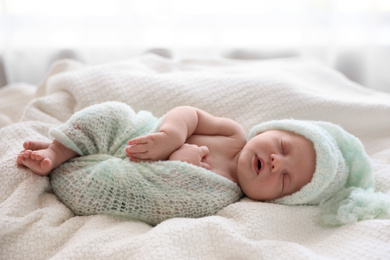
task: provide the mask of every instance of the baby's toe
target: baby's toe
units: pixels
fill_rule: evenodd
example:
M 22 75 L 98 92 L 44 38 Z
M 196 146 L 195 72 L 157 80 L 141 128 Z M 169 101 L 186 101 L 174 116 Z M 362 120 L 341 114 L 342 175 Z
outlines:
M 31 154 L 31 158 L 35 160 L 39 160 L 38 161 L 45 159 L 44 158 L 40 152 L 32 152 Z
M 30 141 L 25 141 L 23 144 L 23 148 L 27 150 L 27 149 L 31 149 L 29 148 L 30 146 Z
M 34 150 L 38 150 L 45 149 L 49 147 L 50 143 L 41 141 L 25 141 L 23 145 L 23 146 L 25 149 Z
M 52 161 L 48 158 L 44 158 L 46 159 L 42 160 L 40 165 L 43 172 L 45 172 L 46 175 L 47 171 L 51 170 L 52 165 Z
M 23 154 L 18 154 L 17 159 L 17 163 L 19 166 L 23 166 L 23 162 L 22 161 L 24 158 Z
M 30 158 L 31 156 L 32 151 L 30 150 L 25 150 L 23 153 L 23 157 L 26 158 Z

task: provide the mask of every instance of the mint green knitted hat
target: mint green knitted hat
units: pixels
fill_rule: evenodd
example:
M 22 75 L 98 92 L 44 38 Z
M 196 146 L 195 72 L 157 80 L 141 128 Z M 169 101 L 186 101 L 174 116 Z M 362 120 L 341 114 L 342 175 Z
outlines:
M 374 192 L 374 177 L 372 173 L 372 168 L 370 160 L 364 149 L 362 144 L 359 139 L 347 132 L 339 126 L 328 122 L 297 120 L 287 119 L 289 120 L 276 120 L 263 123 L 255 126 L 250 132 L 249 139 L 262 132 L 270 130 L 283 130 L 295 133 L 303 136 L 312 142 L 316 153 L 316 168 L 311 181 L 300 190 L 290 195 L 274 200 L 273 202 L 282 204 L 295 205 L 304 205 L 302 204 L 314 205 L 319 204 L 321 209 L 321 220 L 324 224 L 333 225 L 338 225 L 355 222 L 365 219 L 390 216 L 390 197 L 384 194 Z

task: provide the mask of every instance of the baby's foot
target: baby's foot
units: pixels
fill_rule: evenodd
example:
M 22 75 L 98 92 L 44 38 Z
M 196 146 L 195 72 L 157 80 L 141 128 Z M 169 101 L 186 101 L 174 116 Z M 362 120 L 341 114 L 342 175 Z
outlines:
M 66 147 L 59 142 L 55 140 L 51 143 L 47 143 L 38 141 L 31 141 L 25 142 L 23 146 L 26 150 L 22 151 L 17 158 L 17 163 L 20 165 L 25 166 L 29 168 L 35 173 L 41 175 L 47 175 L 55 168 L 61 164 L 74 157 L 79 156 L 76 152 Z
M 29 158 L 26 158 L 22 160 L 23 164 L 24 165 L 29 168 L 35 173 L 41 175 L 48 175 L 51 171 L 53 169 L 52 165 L 53 165 L 49 150 L 41 150 L 39 151 L 31 151 L 30 156 Z
M 23 146 L 24 150 L 20 153 L 19 154 L 17 158 L 17 164 L 21 166 L 23 166 L 24 165 L 22 161 L 24 158 L 25 160 L 24 153 L 25 152 L 28 150 L 32 151 L 37 150 L 45 149 L 49 147 L 50 143 L 41 141 L 26 141 L 23 144 Z M 27 154 L 25 155 L 29 157 L 29 154 Z
M 26 141 L 23 146 L 26 150 L 23 151 L 18 155 L 17 162 L 19 165 L 23 165 L 31 169 L 35 173 L 41 175 L 48 175 L 53 168 L 53 160 L 55 157 L 55 152 L 49 148 L 50 144 L 51 143 L 47 143 L 38 141 Z
M 24 159 L 30 157 L 31 153 L 31 151 L 39 150 L 48 148 L 50 144 L 51 143 L 39 141 L 25 141 L 23 144 L 23 146 L 24 150 L 19 153 L 17 158 L 16 161 L 18 164 L 18 165 L 22 166 L 24 165 L 22 161 Z M 24 156 L 24 152 L 28 151 L 26 150 L 30 150 L 30 152 L 26 153 L 26 155 L 27 157 Z

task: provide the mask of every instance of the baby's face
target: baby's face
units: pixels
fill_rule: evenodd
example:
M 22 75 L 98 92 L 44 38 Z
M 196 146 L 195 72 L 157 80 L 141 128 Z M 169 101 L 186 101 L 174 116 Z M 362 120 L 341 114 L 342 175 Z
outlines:
M 237 175 L 238 181 L 244 193 L 249 197 L 256 200 L 270 200 L 279 198 L 293 193 L 300 190 L 303 186 L 310 182 L 315 170 L 316 158 L 316 154 L 312 142 L 304 137 L 290 132 L 277 130 L 271 130 L 259 134 L 250 140 L 243 149 L 238 160 Z

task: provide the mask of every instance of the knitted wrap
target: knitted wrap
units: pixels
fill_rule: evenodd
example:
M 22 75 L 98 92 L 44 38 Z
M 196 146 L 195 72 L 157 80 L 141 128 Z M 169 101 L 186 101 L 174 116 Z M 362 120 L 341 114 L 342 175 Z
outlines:
M 158 131 L 161 120 L 154 117 L 151 113 L 144 111 L 136 113 L 127 105 L 117 102 L 108 102 L 91 106 L 76 113 L 64 124 L 50 130 L 51 136 L 64 145 L 82 155 L 72 159 L 53 170 L 50 175 L 53 191 L 60 199 L 66 205 L 77 215 L 106 214 L 122 215 L 154 225 L 172 217 L 201 217 L 214 214 L 226 206 L 239 200 L 242 196 L 242 192 L 238 185 L 223 177 L 203 168 L 185 162 L 173 161 L 139 162 L 131 162 L 126 156 L 125 148 L 129 139 Z

